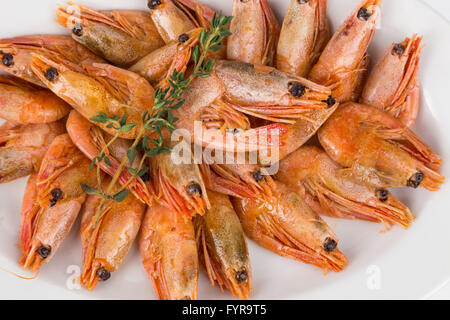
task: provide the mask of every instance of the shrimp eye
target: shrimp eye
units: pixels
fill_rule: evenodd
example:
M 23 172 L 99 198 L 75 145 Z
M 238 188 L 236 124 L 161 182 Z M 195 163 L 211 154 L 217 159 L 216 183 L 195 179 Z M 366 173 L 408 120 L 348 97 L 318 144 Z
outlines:
M 148 3 L 149 10 L 150 9 L 154 9 L 160 5 L 161 5 L 161 1 L 159 0 L 150 0 Z
M 248 274 L 246 270 L 244 269 L 245 270 L 238 271 L 235 276 L 235 278 L 239 283 L 243 282 L 246 282 L 248 278 Z
M 75 24 L 72 30 L 73 34 L 74 34 L 79 37 L 82 36 L 83 32 L 83 27 L 79 24 Z
M 404 53 L 405 49 L 405 47 L 400 43 L 396 44 L 395 44 L 393 48 L 393 53 L 394 53 L 400 56 Z
M 357 17 L 361 20 L 368 21 L 371 16 L 371 14 L 366 8 L 362 7 L 358 12 Z
M 384 202 L 388 200 L 389 195 L 389 191 L 385 189 L 378 189 L 380 190 L 376 190 L 376 195 L 379 201 Z
M 229 134 L 230 133 L 234 135 L 236 135 L 241 132 L 240 131 L 238 128 L 234 128 L 232 129 L 228 129 L 226 130 Z
M 305 86 L 298 82 L 293 82 L 289 84 L 289 92 L 295 97 L 299 97 L 303 96 L 306 90 L 306 86 Z
M 328 107 L 330 107 L 336 104 L 336 102 L 335 98 L 330 95 L 327 99 L 328 100 L 324 100 L 321 102 L 327 103 Z
M 334 251 L 337 246 L 337 242 L 331 238 L 326 238 L 326 239 L 323 246 L 326 252 L 330 252 Z
M 142 177 L 141 175 L 141 178 L 143 182 L 148 182 L 150 180 L 150 176 L 149 173 L 145 173 Z
M 53 199 L 57 200 L 61 198 L 62 196 L 62 190 L 58 188 L 56 188 L 51 191 L 51 196 L 52 194 Z
M 408 187 L 417 188 L 418 188 L 421 183 L 424 179 L 424 175 L 423 172 L 419 171 L 418 171 L 408 180 L 407 185 Z
M 261 182 L 265 178 L 263 173 L 261 171 L 257 171 L 253 173 L 253 177 L 256 181 L 257 182 Z
M 298 0 L 296 1 L 300 4 L 304 4 L 309 2 L 309 0 Z
M 104 268 L 99 268 L 96 273 L 99 278 L 103 281 L 107 281 L 111 277 L 111 273 L 107 270 Z
M 185 33 L 184 33 L 180 35 L 178 39 L 179 42 L 182 43 L 183 43 L 189 40 L 189 36 Z
M 38 254 L 44 259 L 48 257 L 51 253 L 51 249 L 44 246 L 40 246 L 38 250 Z
M 57 78 L 59 74 L 56 68 L 50 67 L 45 73 L 45 78 L 51 82 Z
M 192 298 L 188 296 L 186 296 L 181 299 L 183 300 L 192 300 Z
M 202 190 L 200 185 L 196 183 L 190 184 L 192 185 L 187 186 L 187 191 L 189 195 L 196 195 L 194 194 L 202 195 Z
M 50 207 L 51 207 L 55 206 L 58 200 L 62 197 L 62 193 L 61 189 L 57 188 L 56 188 L 51 191 L 52 199 L 50 201 Z
M 4 54 L 2 59 L 2 63 L 6 66 L 9 67 L 14 64 L 14 58 L 12 54 L 8 53 L 9 54 Z

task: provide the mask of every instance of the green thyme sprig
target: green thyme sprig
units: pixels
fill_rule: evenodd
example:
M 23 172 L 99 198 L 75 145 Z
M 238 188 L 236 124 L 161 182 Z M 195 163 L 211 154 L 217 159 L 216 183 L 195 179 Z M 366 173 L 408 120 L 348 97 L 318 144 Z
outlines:
M 151 112 L 145 112 L 142 118 L 143 124 L 127 154 L 121 162 L 118 169 L 106 189 L 103 188 L 101 177 L 100 164 L 102 160 L 107 166 L 112 166 L 111 161 L 107 154 L 109 147 L 119 138 L 121 133 L 127 132 L 136 127 L 137 123 L 126 123 L 127 119 L 126 115 L 110 117 L 104 113 L 100 113 L 89 120 L 97 123 L 104 124 L 107 128 L 116 130 L 116 133 L 92 161 L 91 170 L 96 166 L 98 188 L 86 185 L 82 185 L 83 190 L 90 195 L 99 195 L 102 199 L 96 217 L 95 229 L 102 211 L 107 201 L 121 202 L 130 194 L 127 188 L 136 178 L 145 176 L 149 171 L 149 167 L 145 167 L 145 160 L 164 153 L 171 152 L 171 148 L 164 145 L 163 131 L 167 130 L 171 135 L 176 129 L 176 123 L 179 119 L 174 116 L 173 112 L 183 106 L 185 101 L 182 97 L 183 92 L 189 89 L 192 81 L 197 77 L 205 78 L 209 77 L 216 63 L 212 58 L 208 58 L 209 53 L 218 51 L 222 48 L 221 44 L 226 37 L 231 35 L 228 27 L 234 17 L 225 16 L 215 14 L 212 20 L 210 28 L 202 30 L 199 36 L 199 43 L 193 48 L 192 59 L 194 66 L 192 73 L 187 77 L 183 72 L 173 71 L 168 80 L 169 87 L 164 89 L 157 89 L 154 96 L 154 105 Z M 126 169 L 132 177 L 126 183 L 122 185 L 116 193 L 111 193 L 127 163 L 131 166 Z M 135 161 L 138 154 L 142 156 L 137 167 L 131 167 Z M 151 138 L 146 134 L 150 133 L 156 133 L 156 138 Z

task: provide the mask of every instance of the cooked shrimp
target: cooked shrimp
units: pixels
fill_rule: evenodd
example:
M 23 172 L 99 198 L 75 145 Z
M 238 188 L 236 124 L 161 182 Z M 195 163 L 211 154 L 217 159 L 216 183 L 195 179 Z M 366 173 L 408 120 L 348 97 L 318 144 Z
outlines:
M 154 51 L 143 58 L 130 68 L 129 70 L 138 74 L 145 78 L 154 86 L 163 86 L 168 84 L 162 80 L 168 80 L 175 69 L 180 73 L 186 71 L 188 65 L 191 60 L 192 50 L 194 46 L 198 43 L 200 33 L 202 29 L 197 28 L 185 34 L 185 38 L 181 39 L 184 41 L 170 41 L 164 46 Z
M 228 196 L 210 191 L 207 192 L 212 204 L 212 206 L 203 217 L 196 217 L 195 224 L 200 260 L 208 275 L 212 285 L 217 284 L 222 290 L 225 288 L 231 291 L 233 295 L 242 299 L 248 299 L 252 286 L 252 279 L 249 255 L 246 241 L 243 229 L 230 201 Z
M 326 15 L 327 7 L 327 0 L 314 0 L 306 1 L 290 0 L 290 4 L 281 29 L 280 38 L 278 43 L 276 65 L 279 70 L 285 72 L 297 75 L 303 77 L 307 77 L 312 67 L 317 61 L 328 41 L 330 36 L 329 23 Z
M 7 122 L 0 126 L 0 183 L 8 182 L 28 175 L 34 172 L 38 172 L 45 154 L 55 137 L 65 132 L 64 123 L 61 121 L 45 124 L 38 124 L 22 125 L 15 123 Z
M 233 0 L 233 19 L 230 26 L 230 32 L 233 34 L 228 38 L 227 55 L 228 60 L 235 60 L 254 64 L 267 65 L 273 66 L 274 62 L 276 47 L 278 40 L 280 29 L 279 24 L 267 0 L 251 0 L 247 1 Z
M 329 86 L 333 91 L 333 97 L 340 102 L 344 102 L 358 98 L 358 94 L 355 94 L 355 89 L 362 90 L 362 81 L 367 70 L 368 63 L 367 50 L 374 34 L 377 22 L 380 15 L 380 7 L 383 0 L 363 0 L 336 32 L 326 46 L 317 63 L 312 69 L 309 77 L 313 81 L 323 85 Z
M 325 270 L 340 271 L 346 266 L 347 260 L 337 247 L 338 241 L 336 237 L 324 220 L 307 206 L 301 196 L 283 184 L 277 182 L 276 192 L 270 200 L 250 199 L 234 199 L 233 203 L 247 236 L 265 248 L 278 254 L 287 257 L 319 267 Z
M 206 27 L 207 21 L 211 22 L 214 13 L 210 8 L 193 0 L 149 0 L 148 5 L 151 16 L 161 36 L 166 43 L 180 40 L 183 35 L 198 27 Z M 195 11 L 195 17 L 192 11 Z
M 89 170 L 90 162 L 74 145 L 66 133 L 55 138 L 46 153 L 34 185 L 34 178 L 30 178 L 27 190 L 35 185 L 36 191 L 25 194 L 22 217 L 21 233 L 20 237 L 23 256 L 20 261 L 24 268 L 30 268 L 34 271 L 39 269 L 42 263 L 48 263 L 55 254 L 62 242 L 69 233 L 77 217 L 86 198 L 85 194 L 80 184 L 95 185 L 97 176 Z
M 181 10 L 170 0 L 160 0 L 156 1 L 150 0 L 148 4 L 152 18 L 161 36 L 167 44 L 170 41 L 177 40 L 181 35 L 190 31 L 196 27 L 195 23 Z
M 215 71 L 218 77 L 221 81 L 225 89 L 225 100 L 235 106 L 237 110 L 242 112 L 268 120 L 280 118 L 285 118 L 289 119 L 302 118 L 305 112 L 321 109 L 326 109 L 328 106 L 326 101 L 331 94 L 329 89 L 297 76 L 286 74 L 269 67 L 259 66 L 241 62 L 219 61 L 216 66 Z
M 70 112 L 70 106 L 51 92 L 14 77 L 0 75 L 0 118 L 10 121 L 22 124 L 37 124 L 54 122 L 63 118 Z
M 409 209 L 399 201 L 387 190 L 367 186 L 340 175 L 341 166 L 337 164 L 320 148 L 312 146 L 303 146 L 280 162 L 280 167 L 276 179 L 297 191 L 304 199 L 309 206 L 318 213 L 335 217 L 352 219 L 356 218 L 384 223 L 387 227 L 394 223 L 406 228 L 413 222 L 414 218 Z
M 414 123 L 418 113 L 420 94 L 419 74 L 418 73 L 420 56 L 423 48 L 421 44 L 422 37 L 414 35 L 411 39 L 407 38 L 401 43 L 393 44 L 378 63 L 373 69 L 368 79 L 361 98 L 361 103 L 377 107 L 387 112 L 398 119 L 406 126 L 411 127 Z
M 87 60 L 99 62 L 104 62 L 104 60 L 98 57 L 83 46 L 79 44 L 69 37 L 65 36 L 38 35 L 32 36 L 23 36 L 12 38 L 0 39 L 0 55 L 2 58 L 2 63 L 0 63 L 0 70 L 11 74 L 22 79 L 43 87 L 48 88 L 32 70 L 31 66 L 32 54 L 38 54 L 49 55 L 56 54 L 61 55 L 65 59 L 75 64 L 79 64 L 83 61 Z
M 75 4 L 69 1 L 67 8 L 61 6 L 57 11 L 57 22 L 62 26 L 71 30 L 73 39 L 113 64 L 122 67 L 128 67 L 149 53 L 161 47 L 164 43 L 157 30 L 149 14 L 144 12 L 127 10 L 96 11 L 84 6 Z
M 181 163 L 177 164 L 173 161 L 171 153 L 165 153 L 154 157 L 150 158 L 150 165 L 152 172 L 152 176 L 155 184 L 154 189 L 158 192 L 159 196 L 172 211 L 180 214 L 185 218 L 191 218 L 197 214 L 203 215 L 210 206 L 210 204 L 203 179 L 198 166 L 192 161 L 188 164 Z
M 432 151 L 428 145 L 409 129 L 405 127 L 399 120 L 376 108 L 355 103 L 347 103 L 338 109 L 318 132 L 320 142 L 330 157 L 335 161 L 347 169 L 341 171 L 345 174 L 366 184 L 379 188 L 408 186 L 415 188 L 421 186 L 432 191 L 437 190 L 445 179 L 438 171 L 442 160 Z
M 99 280 L 106 281 L 111 277 L 111 273 L 117 270 L 128 253 L 138 233 L 146 209 L 146 205 L 139 201 L 132 195 L 127 196 L 123 202 L 108 202 L 101 212 L 99 220 L 97 222 L 97 214 L 102 198 L 97 195 L 89 195 L 82 209 L 81 237 L 83 252 L 83 271 L 81 275 L 81 284 L 90 290 L 94 289 Z M 104 179 L 104 188 L 106 189 L 110 179 Z
M 32 63 L 32 68 L 36 75 L 57 95 L 68 103 L 88 120 L 100 113 L 104 113 L 111 117 L 117 116 L 121 119 L 126 114 L 127 123 L 133 123 L 138 124 L 129 131 L 120 133 L 120 138 L 134 139 L 143 127 L 142 117 L 145 112 L 152 109 L 154 101 L 154 90 L 145 79 L 134 73 L 111 65 L 87 62 L 81 66 L 75 65 L 57 55 L 50 57 L 42 55 L 34 55 Z M 105 131 L 113 135 L 117 132 L 115 128 L 108 128 L 109 123 L 97 124 Z
M 104 148 L 112 137 L 87 120 L 80 114 L 76 110 L 72 110 L 68 118 L 66 126 L 67 131 L 75 145 L 92 161 Z M 127 152 L 131 146 L 131 141 L 120 138 L 113 142 L 105 153 L 109 159 L 111 165 L 107 164 L 104 160 L 99 163 L 102 170 L 112 177 L 116 174 L 119 169 L 121 160 L 126 156 Z M 131 174 L 126 170 L 122 170 L 119 176 L 118 181 L 121 185 L 128 184 L 128 188 L 136 198 L 151 206 L 151 201 L 154 196 L 154 192 L 150 184 L 143 181 L 143 178 L 137 177 L 133 179 Z M 136 168 L 141 159 L 138 154 L 131 168 Z M 127 169 L 129 165 L 127 162 Z
M 148 209 L 143 221 L 139 237 L 139 246 L 143 264 L 146 271 L 153 284 L 159 299 L 166 300 L 197 300 L 198 269 L 199 271 L 198 255 L 193 224 L 192 221 L 185 219 L 167 207 L 156 203 Z

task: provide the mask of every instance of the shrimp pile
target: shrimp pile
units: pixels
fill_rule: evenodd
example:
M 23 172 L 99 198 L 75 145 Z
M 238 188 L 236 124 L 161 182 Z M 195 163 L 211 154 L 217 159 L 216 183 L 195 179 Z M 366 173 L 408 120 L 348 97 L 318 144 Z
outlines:
M 199 58 L 199 45 L 224 18 L 206 5 L 194 0 L 142 0 L 148 9 L 142 11 L 120 10 L 100 11 L 70 2 L 56 10 L 56 21 L 72 34 L 64 36 L 36 35 L 0 39 L 0 69 L 4 74 L 0 74 L 0 117 L 6 121 L 0 128 L 0 184 L 29 176 L 23 199 L 20 232 L 21 263 L 25 269 L 37 272 L 54 257 L 77 220 L 81 220 L 80 238 L 83 268 L 79 281 L 88 291 L 104 283 L 120 268 L 135 240 L 138 245 L 144 267 L 159 299 L 197 299 L 198 273 L 203 269 L 211 283 L 241 299 L 250 298 L 253 285 L 252 269 L 246 236 L 261 246 L 281 256 L 293 259 L 324 271 L 341 272 L 349 262 L 338 246 L 340 240 L 327 223 L 327 217 L 362 220 L 380 224 L 387 230 L 396 225 L 406 229 L 414 222 L 414 214 L 390 192 L 388 188 L 409 187 L 437 191 L 446 179 L 439 172 L 442 160 L 412 129 L 420 110 L 419 62 L 423 46 L 421 36 L 414 34 L 391 45 L 369 74 L 370 57 L 368 49 L 381 15 L 382 0 L 362 0 L 333 35 L 327 17 L 327 0 L 291 0 L 283 22 L 278 21 L 267 0 L 233 0 L 233 19 L 226 29 L 227 33 L 207 55 L 210 68 L 201 72 L 194 67 Z M 180 142 L 172 131 L 145 125 L 146 116 L 163 107 L 158 99 L 177 81 L 177 76 L 191 81 L 181 94 L 178 105 L 161 120 L 173 121 L 184 133 Z M 145 148 L 135 148 L 134 139 L 165 146 L 169 151 L 149 155 Z M 176 161 L 173 155 L 181 146 L 188 151 L 187 162 Z M 113 123 L 97 120 L 99 116 L 113 118 L 116 124 L 133 123 L 125 130 L 118 130 Z M 119 200 L 91 190 L 104 190 L 126 196 Z M 272 172 L 273 147 L 276 151 L 277 172 Z M 243 162 L 219 161 L 240 156 Z M 194 153 L 201 150 L 200 161 Z

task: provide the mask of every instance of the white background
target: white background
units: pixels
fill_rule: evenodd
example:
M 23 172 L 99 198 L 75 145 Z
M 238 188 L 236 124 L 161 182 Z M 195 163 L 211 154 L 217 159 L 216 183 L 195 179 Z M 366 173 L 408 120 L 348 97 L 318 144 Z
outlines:
M 421 0 L 424 2 L 435 9 L 439 14 L 443 16 L 448 20 L 450 21 L 450 1 L 448 0 Z M 433 294 L 428 298 L 432 299 L 450 299 L 450 283 L 446 283 L 443 287 L 439 289 Z M 445 39 L 445 41 L 449 41 L 449 39 Z

